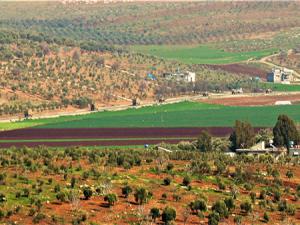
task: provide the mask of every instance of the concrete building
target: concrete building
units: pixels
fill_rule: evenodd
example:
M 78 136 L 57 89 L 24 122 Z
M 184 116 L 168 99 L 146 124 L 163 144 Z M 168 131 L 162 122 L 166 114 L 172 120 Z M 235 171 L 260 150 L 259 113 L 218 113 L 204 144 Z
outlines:
M 277 83 L 281 83 L 290 84 L 290 82 L 294 81 L 293 72 L 293 70 L 291 70 L 284 68 L 281 69 L 277 68 L 273 68 L 272 72 L 267 75 L 267 81 L 270 82 Z
M 194 72 L 186 71 L 185 72 L 169 73 L 164 73 L 163 76 L 165 79 L 180 81 L 189 82 L 193 82 L 193 84 L 196 80 L 196 74 Z

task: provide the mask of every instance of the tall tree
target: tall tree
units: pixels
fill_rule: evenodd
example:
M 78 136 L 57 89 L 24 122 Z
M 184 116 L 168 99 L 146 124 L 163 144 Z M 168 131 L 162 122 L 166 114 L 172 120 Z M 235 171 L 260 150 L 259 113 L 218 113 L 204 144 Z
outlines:
M 198 138 L 197 145 L 197 146 L 200 151 L 205 151 L 203 152 L 210 151 L 212 150 L 212 138 L 210 134 L 206 131 L 202 131 Z
M 277 122 L 274 128 L 273 127 L 274 143 L 277 146 L 285 146 L 289 151 L 290 146 L 290 142 L 293 141 L 296 143 L 298 143 L 300 138 L 299 137 L 299 133 L 293 120 L 291 119 L 286 115 L 279 115 Z
M 232 149 L 234 150 L 240 148 L 248 148 L 254 145 L 255 141 L 255 133 L 253 128 L 250 123 L 246 122 L 238 121 L 238 119 L 235 123 L 234 131 L 233 132 L 230 137 L 231 145 Z

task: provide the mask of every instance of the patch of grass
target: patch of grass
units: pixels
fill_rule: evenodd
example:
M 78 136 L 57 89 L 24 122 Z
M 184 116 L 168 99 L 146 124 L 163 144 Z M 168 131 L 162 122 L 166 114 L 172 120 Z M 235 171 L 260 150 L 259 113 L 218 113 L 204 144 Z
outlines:
M 261 83 L 261 87 L 265 89 L 268 89 L 269 88 L 273 90 L 273 91 L 286 92 L 295 92 L 300 91 L 300 85 L 294 84 L 288 84 L 272 83 Z
M 146 46 L 134 46 L 130 48 L 133 50 L 142 53 L 152 55 L 166 59 L 175 60 L 185 63 L 192 64 L 227 64 L 239 62 L 244 61 L 250 59 L 258 59 L 265 56 L 270 55 L 276 51 L 276 49 L 270 49 L 254 51 L 244 52 L 227 52 L 223 50 L 215 48 L 209 45 L 191 46 L 171 46 L 163 45 L 165 46 L 153 45 L 148 45 Z
M 30 120 L 22 122 L 17 122 L 13 123 L 15 128 L 25 126 L 30 127 L 39 124 L 38 128 L 90 128 L 113 127 L 233 127 L 235 120 L 239 120 L 248 121 L 257 127 L 273 127 L 279 114 L 286 114 L 296 121 L 300 123 L 300 105 L 272 106 L 243 107 L 237 106 L 226 106 L 192 102 L 183 102 L 178 103 L 158 106 L 151 106 L 138 109 L 130 109 L 121 111 L 105 112 L 99 112 L 86 115 L 72 116 L 35 120 Z M 0 129 L 7 129 L 11 128 L 12 123 L 0 123 Z

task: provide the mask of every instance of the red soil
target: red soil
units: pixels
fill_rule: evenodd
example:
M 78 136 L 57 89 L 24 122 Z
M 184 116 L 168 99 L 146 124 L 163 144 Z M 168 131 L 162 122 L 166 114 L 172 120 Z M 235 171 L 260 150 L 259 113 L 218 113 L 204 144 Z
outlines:
M 249 76 L 254 77 L 259 77 L 264 80 L 266 79 L 266 76 L 268 71 L 251 66 L 244 65 L 240 64 L 229 64 L 225 65 L 207 65 L 208 68 L 216 70 L 223 70 L 232 73 Z
M 72 138 L 76 139 L 91 138 L 159 138 L 176 137 L 180 138 L 185 137 L 197 137 L 201 131 L 205 130 L 209 132 L 214 136 L 226 136 L 232 132 L 232 128 L 228 127 L 201 127 L 179 128 L 154 128 L 149 127 L 145 128 L 70 128 L 52 128 L 48 129 L 42 128 L 30 128 L 13 130 L 0 132 L 0 139 L 4 140 L 41 139 L 65 139 Z
M 218 104 L 232 106 L 257 106 L 270 105 L 274 105 L 276 101 L 285 101 L 298 102 L 300 99 L 300 94 L 291 94 L 291 95 L 271 96 L 250 96 L 252 97 L 244 96 L 239 96 L 222 98 L 214 99 L 209 99 L 211 98 L 205 99 L 201 99 L 200 101 L 202 102 L 214 104 Z
M 36 129 L 32 128 L 7 131 L 0 132 L 0 140 L 18 140 L 18 142 L 7 142 L 0 143 L 0 147 L 5 148 L 13 146 L 19 147 L 24 146 L 32 147 L 41 145 L 57 147 L 58 146 L 119 146 L 132 145 L 155 144 L 163 142 L 170 143 L 178 143 L 183 140 L 188 141 L 195 140 L 202 131 L 206 130 L 214 136 L 218 136 L 220 137 L 229 135 L 233 130 L 233 128 L 227 127 L 195 127 L 193 128 L 83 128 L 69 129 L 65 128 L 55 129 Z M 64 141 L 63 139 L 93 139 L 91 138 L 104 139 L 103 140 L 96 140 Z M 38 139 L 45 139 L 49 140 L 54 139 L 62 139 L 61 141 L 46 141 L 48 142 L 38 141 Z M 105 140 L 105 139 L 125 139 L 123 140 Z M 34 140 L 29 142 L 21 141 L 19 140 Z M 255 128 L 258 130 L 261 128 Z

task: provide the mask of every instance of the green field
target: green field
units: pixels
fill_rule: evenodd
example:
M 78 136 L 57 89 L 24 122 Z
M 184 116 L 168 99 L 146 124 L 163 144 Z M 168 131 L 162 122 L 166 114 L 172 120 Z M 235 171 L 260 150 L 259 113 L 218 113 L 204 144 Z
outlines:
M 76 116 L 67 116 L 55 118 L 32 120 L 17 122 L 0 124 L 0 129 L 12 129 L 24 127 L 30 127 L 35 126 L 41 128 L 80 128 L 117 127 L 222 127 L 233 126 L 235 120 L 242 120 L 251 122 L 254 126 L 261 127 L 273 127 L 279 114 L 286 114 L 298 122 L 300 122 L 300 105 L 278 106 L 243 107 L 214 105 L 192 102 L 177 103 L 159 106 L 144 107 L 139 109 L 132 109 L 110 112 L 111 111 L 92 113 L 92 114 Z
M 279 84 L 275 83 L 261 83 L 261 88 L 265 89 L 269 89 L 269 88 L 273 90 L 273 91 L 284 92 L 299 92 L 300 90 L 300 85 L 294 84 L 283 84 L 277 83 Z
M 138 45 L 140 46 L 133 46 L 131 49 L 134 51 L 150 55 L 152 55 L 166 59 L 175 60 L 185 63 L 192 64 L 227 64 L 239 62 L 247 60 L 251 58 L 256 59 L 273 54 L 277 49 L 271 49 L 255 51 L 247 52 L 228 52 L 218 49 L 212 47 L 208 45 L 192 46 L 171 46 L 163 45 L 165 46 L 153 45 L 144 46 Z

